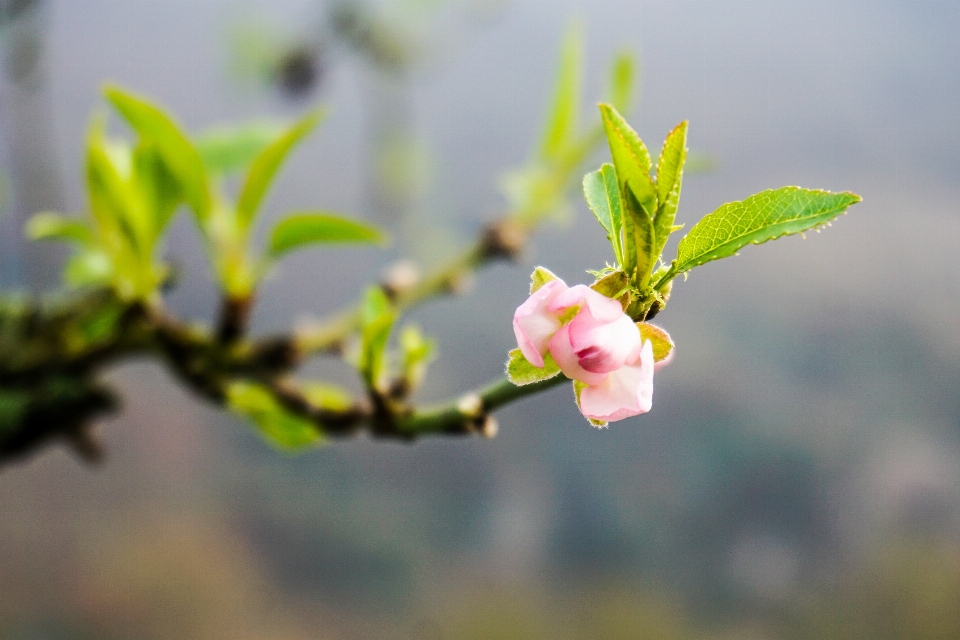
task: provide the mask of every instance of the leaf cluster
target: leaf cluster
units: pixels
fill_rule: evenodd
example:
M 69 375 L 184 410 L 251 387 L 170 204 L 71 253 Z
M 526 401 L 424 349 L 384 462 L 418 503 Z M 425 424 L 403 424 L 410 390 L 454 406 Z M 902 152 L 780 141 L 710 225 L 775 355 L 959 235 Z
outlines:
M 230 362 L 229 344 L 241 335 L 258 282 L 279 259 L 294 251 L 318 245 L 385 243 L 386 235 L 374 226 L 330 212 L 306 209 L 290 213 L 271 226 L 264 247 L 254 247 L 253 239 L 272 185 L 286 159 L 323 118 L 324 110 L 313 110 L 294 123 L 257 122 L 235 128 L 218 128 L 191 137 L 162 107 L 113 85 L 103 91 L 108 104 L 133 133 L 132 139 L 109 135 L 105 114 L 93 118 L 86 140 L 85 176 L 88 198 L 86 215 L 70 216 L 47 211 L 34 215 L 25 226 L 30 239 L 68 242 L 75 248 L 64 270 L 65 283 L 77 290 L 105 289 L 118 302 L 107 309 L 146 309 L 152 317 L 163 318 L 162 292 L 172 273 L 164 257 L 164 239 L 176 215 L 184 211 L 192 216 L 225 301 L 220 336 L 222 346 L 185 332 L 168 339 L 181 342 L 176 357 L 195 369 L 213 369 Z M 318 441 L 318 427 L 285 410 L 277 398 L 256 381 L 239 378 L 217 383 L 218 375 L 189 374 L 201 389 L 257 423 L 270 441 L 287 448 Z M 17 394 L 0 399 L 0 416 L 10 414 L 10 425 L 29 413 L 30 404 L 16 403 Z M 316 385 L 307 385 L 302 393 L 320 408 L 341 407 L 343 395 L 316 394 Z M 93 336 L 72 337 L 75 350 L 87 354 L 97 349 Z M 47 368 L 60 352 L 70 353 L 71 346 L 57 343 L 46 354 Z M 105 336 L 116 337 L 121 331 L 105 317 L 98 323 Z M 22 376 L 23 366 L 16 360 L 29 351 L 18 346 L 8 365 Z M 426 355 L 408 365 L 414 369 L 427 359 Z M 238 185 L 232 196 L 226 187 Z
M 325 116 L 316 109 L 294 123 L 256 122 L 237 127 L 218 127 L 196 135 L 188 134 L 163 107 L 112 85 L 104 90 L 108 105 L 134 135 L 120 136 L 109 134 L 106 115 L 95 119 L 88 135 L 86 173 L 89 203 L 85 215 L 37 214 L 26 230 L 31 239 L 65 241 L 75 246 L 65 276 L 81 301 L 91 292 L 106 291 L 125 316 L 136 317 L 135 328 L 105 325 L 106 344 L 84 339 L 76 344 L 77 358 L 84 363 L 81 381 L 100 363 L 127 353 L 147 353 L 165 358 L 183 382 L 207 398 L 253 421 L 267 440 L 283 448 L 299 448 L 319 442 L 322 436 L 351 433 L 367 424 L 376 435 L 411 437 L 421 433 L 492 433 L 487 412 L 516 396 L 511 384 L 492 386 L 465 413 L 459 402 L 438 410 L 416 410 L 407 400 L 423 380 L 435 351 L 434 344 L 413 324 L 396 328 L 403 311 L 416 303 L 457 290 L 459 281 L 490 260 L 517 255 L 528 235 L 570 185 L 574 171 L 600 137 L 576 133 L 580 48 L 578 38 L 570 35 L 565 43 L 562 69 L 546 132 L 535 163 L 544 178 L 524 204 L 513 206 L 501 220 L 490 225 L 461 257 L 435 274 L 412 282 L 388 281 L 368 288 L 360 304 L 320 326 L 315 335 L 304 329 L 282 336 L 246 337 L 246 326 L 260 280 L 279 259 L 294 251 L 311 246 L 345 243 L 383 244 L 386 235 L 370 225 L 325 211 L 306 209 L 291 212 L 267 229 L 264 243 L 255 242 L 272 185 L 287 158 Z M 163 243 L 174 219 L 181 213 L 189 215 L 198 231 L 222 298 L 218 328 L 181 322 L 163 308 L 163 293 L 172 278 Z M 367 391 L 367 401 L 355 399 L 338 387 L 293 378 L 293 372 L 302 358 L 318 353 L 344 355 L 356 368 Z M 614 99 L 625 105 L 631 79 L 630 59 L 622 56 L 615 66 Z M 56 360 L 58 347 L 44 353 L 41 368 Z M 23 369 L 13 356 L 10 376 L 23 376 Z M 15 397 L 10 401 L 11 415 L 25 415 Z
M 567 186 L 573 173 L 581 166 L 602 139 L 602 126 L 598 123 L 588 127 L 583 127 L 580 106 L 583 101 L 582 80 L 583 58 L 583 39 L 580 28 L 575 25 L 568 30 L 563 42 L 553 96 L 548 106 L 546 122 L 536 153 L 525 166 L 507 173 L 502 180 L 502 190 L 509 203 L 512 218 L 523 224 L 534 225 L 545 219 L 562 219 L 571 209 L 567 197 Z M 607 100 L 621 110 L 628 111 L 634 90 L 635 62 L 631 54 L 622 51 L 611 64 L 608 81 Z
M 665 307 L 671 292 L 673 278 L 707 262 L 735 255 L 740 248 L 826 225 L 861 198 L 851 193 L 834 193 L 791 187 L 765 191 L 738 202 L 727 203 L 700 220 L 678 244 L 677 257 L 667 265 L 662 257 L 670 236 L 683 228 L 676 223 L 687 153 L 687 122 L 681 122 L 666 137 L 655 165 L 643 141 L 612 104 L 598 105 L 612 160 L 584 177 L 583 189 L 586 202 L 605 232 L 613 250 L 614 266 L 598 271 L 592 289 L 620 303 L 625 313 L 635 321 L 643 341 L 652 343 L 655 363 L 670 359 L 675 347 L 668 333 L 647 321 Z M 525 387 L 561 377 L 560 368 L 548 352 L 541 368 L 527 361 L 518 348 L 508 354 L 506 377 L 516 386 Z M 537 267 L 531 276 L 531 294 L 556 277 L 544 267 Z M 584 383 L 574 381 L 573 389 L 578 406 Z M 592 425 L 602 427 L 606 424 L 589 418 Z M 555 120 L 560 121 L 567 117 L 563 110 Z
M 260 250 L 251 246 L 255 226 L 272 183 L 284 161 L 308 133 L 323 119 L 324 111 L 315 110 L 293 124 L 259 123 L 232 129 L 218 128 L 192 139 L 161 107 L 115 86 L 105 88 L 106 101 L 135 134 L 134 141 L 108 136 L 105 117 L 94 118 L 87 134 L 85 172 L 89 208 L 86 216 L 67 216 L 51 212 L 38 213 L 27 223 L 27 235 L 34 240 L 57 240 L 71 243 L 77 247 L 64 272 L 70 286 L 100 285 L 114 289 L 122 299 L 156 303 L 162 284 L 169 278 L 170 269 L 161 256 L 163 240 L 176 214 L 184 209 L 192 213 L 217 280 L 226 295 L 239 300 L 251 296 L 259 280 L 278 259 L 292 251 L 320 244 L 347 243 L 383 243 L 386 236 L 375 227 L 328 212 L 308 210 L 295 212 L 281 219 L 268 233 L 267 246 Z M 224 178 L 243 173 L 235 200 L 224 192 Z
M 758 244 L 787 235 L 801 233 L 827 224 L 861 199 L 858 195 L 787 187 L 761 192 L 742 201 L 725 204 L 693 226 L 678 244 L 676 258 L 668 262 L 662 257 L 670 235 L 684 228 L 676 223 L 687 153 L 687 122 L 682 122 L 667 135 L 655 165 L 642 139 L 611 104 L 600 104 L 600 110 L 612 160 L 584 178 L 583 186 L 586 202 L 611 242 L 615 265 L 611 270 L 599 274 L 598 283 L 619 287 L 611 297 L 627 295 L 627 311 L 636 321 L 652 317 L 667 304 L 674 278 L 708 262 L 734 255 L 747 244 Z

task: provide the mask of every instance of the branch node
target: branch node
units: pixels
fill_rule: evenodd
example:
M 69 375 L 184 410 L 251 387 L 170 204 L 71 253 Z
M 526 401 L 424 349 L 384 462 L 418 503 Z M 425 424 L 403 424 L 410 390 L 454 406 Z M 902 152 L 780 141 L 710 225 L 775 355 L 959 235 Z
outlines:
M 470 272 L 457 271 L 447 275 L 443 282 L 443 287 L 442 291 L 454 295 L 463 295 L 470 287 L 473 281 Z
M 302 354 L 294 339 L 286 336 L 277 336 L 263 339 L 254 344 L 251 354 L 251 359 L 257 366 L 269 371 L 287 371 L 297 366 L 302 360 Z
M 390 266 L 384 274 L 381 284 L 381 288 L 391 302 L 395 302 L 407 292 L 417 285 L 421 281 L 422 275 L 415 263 L 409 260 L 402 260 Z
M 254 300 L 252 296 L 243 297 L 225 297 L 222 302 L 216 340 L 223 344 L 228 344 L 236 341 L 246 332 Z
M 460 413 L 470 418 L 478 418 L 484 414 L 483 400 L 478 393 L 468 393 L 460 398 L 457 402 L 457 408 Z
M 527 227 L 507 218 L 489 224 L 482 232 L 480 242 L 482 256 L 489 258 L 500 258 L 515 261 L 520 257 L 530 232 Z

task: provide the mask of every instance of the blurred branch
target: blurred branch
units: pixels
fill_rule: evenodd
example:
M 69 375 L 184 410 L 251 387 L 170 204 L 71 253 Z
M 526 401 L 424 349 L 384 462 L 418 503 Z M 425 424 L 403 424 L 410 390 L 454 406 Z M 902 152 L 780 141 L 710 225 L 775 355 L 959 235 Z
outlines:
M 223 343 L 209 328 L 187 324 L 160 308 L 121 302 L 109 292 L 101 289 L 52 306 L 21 304 L 1 310 L 0 321 L 0 465 L 56 441 L 67 441 L 85 460 L 98 460 L 102 452 L 90 434 L 93 421 L 118 409 L 116 395 L 93 380 L 103 368 L 133 356 L 160 357 L 187 387 L 202 397 L 223 407 L 229 404 L 228 387 L 239 379 L 261 384 L 290 415 L 312 424 L 319 434 L 335 437 L 353 436 L 365 430 L 377 437 L 410 440 L 422 435 L 481 434 L 491 438 L 497 431 L 490 413 L 507 403 L 554 386 L 563 377 L 520 388 L 504 380 L 441 408 L 419 409 L 405 402 L 403 393 L 370 391 L 370 399 L 334 409 L 315 404 L 291 375 L 300 362 L 291 337 L 277 336 Z
M 522 252 L 535 225 L 522 223 L 509 216 L 486 226 L 476 241 L 448 263 L 427 276 L 411 284 L 391 282 L 389 278 L 379 285 L 400 313 L 434 298 L 458 293 L 463 290 L 465 281 L 474 271 L 497 259 L 515 260 Z M 297 331 L 295 338 L 296 346 L 304 356 L 321 353 L 333 353 L 342 351 L 345 341 L 358 330 L 361 320 L 360 304 L 320 322 Z
M 416 283 L 398 287 L 387 281 L 380 285 L 400 313 L 435 297 L 457 293 L 463 289 L 462 284 L 471 273 L 497 259 L 515 260 L 521 255 L 531 234 L 544 222 L 564 210 L 568 193 L 580 177 L 577 171 L 604 139 L 603 126 L 598 123 L 581 132 L 576 124 L 580 100 L 581 35 L 572 27 L 565 38 L 557 81 L 539 151 L 526 166 L 507 175 L 503 184 L 511 206 L 502 217 L 486 226 L 475 241 L 450 262 Z M 362 319 L 361 306 L 357 305 L 297 332 L 296 343 L 303 355 L 341 351 L 349 337 L 359 329 Z M 611 102 L 627 111 L 633 91 L 634 61 L 630 54 L 620 53 L 611 67 L 609 92 Z
M 291 251 L 318 244 L 382 242 L 383 233 L 369 225 L 323 211 L 294 212 L 274 226 L 261 256 L 249 243 L 259 207 L 285 157 L 323 116 L 316 110 L 284 129 L 256 127 L 193 141 L 161 107 L 117 87 L 107 87 L 106 98 L 139 138 L 136 146 L 108 139 L 101 121 L 94 119 L 87 142 L 86 175 L 91 204 L 87 220 L 49 212 L 36 215 L 26 229 L 31 239 L 70 242 L 76 249 L 65 271 L 68 281 L 86 291 L 51 303 L 0 301 L 0 463 L 61 438 L 86 459 L 97 460 L 101 451 L 91 435 L 91 422 L 118 406 L 112 393 L 95 382 L 101 370 L 128 357 L 160 358 L 185 386 L 206 400 L 247 417 L 277 446 L 294 449 L 317 443 L 321 438 L 350 436 L 365 431 L 376 437 L 409 440 L 425 435 L 481 434 L 491 438 L 497 431 L 491 413 L 502 405 L 559 384 L 563 376 L 518 388 L 506 379 L 438 408 L 418 408 L 408 400 L 422 380 L 434 346 L 415 326 L 403 327 L 394 350 L 390 340 L 395 325 L 405 311 L 430 299 L 462 291 L 466 278 L 493 260 L 519 258 L 533 231 L 566 208 L 566 194 L 578 181 L 577 171 L 601 139 L 599 126 L 582 132 L 577 129 L 580 47 L 575 31 L 566 38 L 558 83 L 540 149 L 526 166 L 510 174 L 506 182 L 507 214 L 484 227 L 475 241 L 449 263 L 419 280 L 400 270 L 368 290 L 362 302 L 310 328 L 284 334 L 251 338 L 245 333 L 259 283 L 269 266 Z M 159 257 L 166 232 L 179 206 L 186 205 L 195 218 L 222 295 L 220 315 L 214 327 L 185 322 L 162 306 L 171 271 Z M 348 358 L 366 386 L 365 398 L 355 398 L 338 387 L 317 381 L 299 381 L 293 376 L 305 357 L 320 353 L 345 354 L 348 339 L 360 337 L 360 356 Z M 614 96 L 629 96 L 632 62 L 623 55 L 614 66 L 611 87 Z M 219 176 L 248 166 L 236 203 L 221 193 Z

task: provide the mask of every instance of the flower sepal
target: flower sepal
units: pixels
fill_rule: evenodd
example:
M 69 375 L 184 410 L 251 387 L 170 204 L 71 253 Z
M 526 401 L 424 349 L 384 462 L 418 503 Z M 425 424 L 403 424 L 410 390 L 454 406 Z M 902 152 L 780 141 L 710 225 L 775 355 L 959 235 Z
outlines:
M 660 327 L 646 322 L 638 322 L 636 325 L 640 332 L 642 342 L 650 341 L 652 345 L 654 360 L 657 370 L 663 365 L 667 364 L 672 360 L 674 353 L 675 345 L 668 333 Z
M 555 377 L 560 373 L 560 369 L 549 351 L 543 356 L 544 366 L 538 367 L 528 361 L 519 348 L 509 351 L 506 367 L 506 376 L 515 386 L 523 386 L 535 383 Z
M 617 300 L 621 305 L 624 311 L 629 307 L 634 296 L 632 285 L 628 276 L 622 271 L 617 270 L 607 273 L 599 272 L 597 281 L 590 285 L 590 288 L 606 297 Z
M 559 278 L 549 270 L 541 266 L 537 266 L 531 275 L 531 281 L 530 294 L 534 293 L 548 283 L 555 280 L 559 280 Z

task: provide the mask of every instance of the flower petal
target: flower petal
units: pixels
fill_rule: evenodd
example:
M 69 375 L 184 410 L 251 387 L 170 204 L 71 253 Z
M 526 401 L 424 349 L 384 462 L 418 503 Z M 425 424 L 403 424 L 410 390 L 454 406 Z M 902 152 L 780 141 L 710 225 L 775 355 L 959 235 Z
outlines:
M 580 408 L 584 416 L 596 420 L 611 422 L 648 412 L 652 405 L 654 366 L 652 343 L 646 340 L 642 347 L 640 355 L 636 362 L 624 366 L 618 370 L 609 374 L 603 382 L 585 387 L 580 393 Z
M 639 330 L 629 317 L 620 310 L 619 315 L 614 322 L 600 322 L 593 315 L 593 310 L 589 305 L 584 307 L 570 323 L 570 343 L 579 360 L 579 364 L 586 370 L 595 373 L 608 373 L 618 370 L 627 362 L 637 361 L 641 350 L 641 338 Z
M 580 365 L 579 358 L 572 347 L 570 339 L 571 323 L 560 328 L 549 341 L 549 348 L 550 352 L 562 371 L 568 378 L 589 384 L 600 384 L 608 376 L 604 373 L 589 372 Z
M 579 367 L 590 373 L 608 373 L 619 369 L 626 362 L 636 360 L 640 355 L 641 341 L 639 331 L 623 310 L 618 301 L 608 298 L 584 285 L 576 285 L 563 292 L 554 299 L 550 306 L 551 311 L 559 315 L 576 306 L 581 307 L 570 323 L 570 343 L 579 360 Z M 587 382 L 581 377 L 576 379 Z
M 526 359 L 535 366 L 540 368 L 544 366 L 543 356 L 546 352 L 549 340 L 561 326 L 559 317 L 548 309 L 555 298 L 568 290 L 564 282 L 558 279 L 546 283 L 517 308 L 513 321 L 514 332 L 520 349 Z
M 581 305 L 589 309 L 592 316 L 599 322 L 611 322 L 615 321 L 624 314 L 622 307 L 620 303 L 601 294 L 586 286 L 581 284 L 568 289 L 554 299 L 550 306 L 552 312 L 559 314 L 574 306 Z

